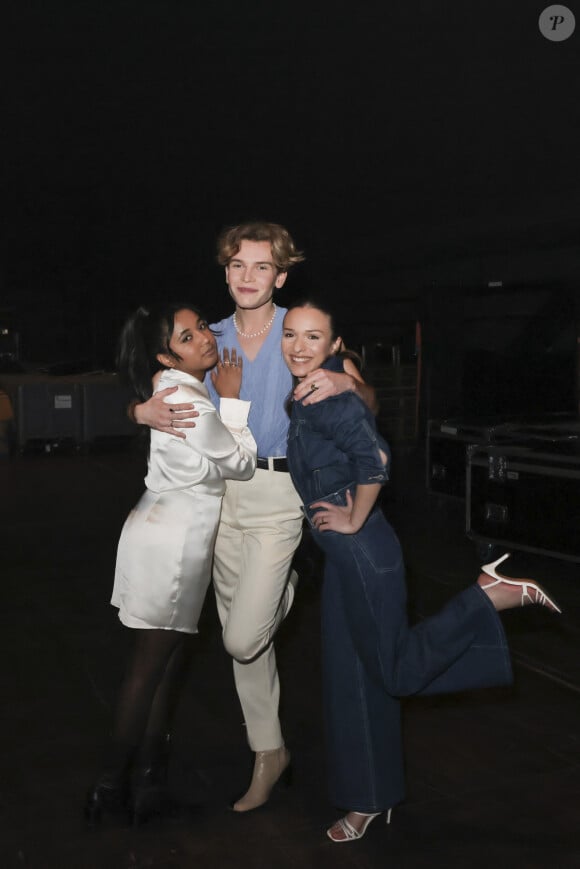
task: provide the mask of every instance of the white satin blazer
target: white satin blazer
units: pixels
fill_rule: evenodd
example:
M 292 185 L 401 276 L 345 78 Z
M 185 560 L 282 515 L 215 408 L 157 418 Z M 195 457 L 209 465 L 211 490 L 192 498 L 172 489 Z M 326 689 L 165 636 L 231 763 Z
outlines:
M 199 415 L 195 420 L 195 427 L 179 430 L 187 436 L 183 439 L 152 429 L 147 472 L 145 482 L 146 488 L 155 493 L 193 489 L 210 495 L 221 496 L 225 490 L 225 479 L 247 480 L 253 476 L 256 465 L 256 444 L 247 424 L 250 402 L 237 399 L 221 398 L 219 417 L 204 384 L 192 376 L 174 369 L 163 371 L 154 392 L 173 386 L 178 386 L 177 391 L 166 398 L 167 403 L 193 402 Z

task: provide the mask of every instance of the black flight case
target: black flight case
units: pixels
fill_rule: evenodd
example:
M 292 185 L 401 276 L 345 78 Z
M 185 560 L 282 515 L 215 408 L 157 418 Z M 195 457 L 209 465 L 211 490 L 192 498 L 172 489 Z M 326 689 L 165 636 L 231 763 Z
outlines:
M 68 443 L 75 446 L 81 442 L 82 430 L 81 403 L 82 399 L 80 386 L 74 379 L 66 377 L 58 378 L 39 373 L 32 375 L 10 375 L 2 378 L 2 385 L 11 398 L 15 421 L 16 448 L 21 452 L 33 445 L 41 445 L 49 453 L 56 444 Z
M 434 420 L 429 420 L 426 456 L 426 488 L 434 494 L 464 499 L 466 492 L 466 468 L 468 447 L 475 445 L 486 445 L 503 441 L 508 436 L 509 424 L 504 418 L 497 417 L 483 418 L 473 419 L 458 419 L 454 418 Z
M 450 418 L 429 421 L 426 454 L 426 487 L 434 494 L 466 499 L 466 472 L 469 448 L 478 445 L 489 445 L 526 442 L 532 438 L 543 437 L 546 430 L 549 438 L 553 429 L 560 430 L 577 424 L 577 417 L 567 412 L 538 415 L 503 416 L 470 418 Z
M 567 434 L 555 435 L 548 439 L 530 436 L 526 442 L 487 446 L 475 445 L 468 448 L 466 491 L 466 534 L 479 545 L 496 545 L 506 549 L 522 550 L 580 562 L 580 436 L 572 430 Z

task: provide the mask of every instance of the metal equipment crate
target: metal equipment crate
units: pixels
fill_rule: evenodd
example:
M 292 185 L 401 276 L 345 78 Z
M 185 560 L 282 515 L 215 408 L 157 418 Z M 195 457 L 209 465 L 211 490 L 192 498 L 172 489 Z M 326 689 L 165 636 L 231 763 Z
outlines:
M 501 445 L 473 446 L 468 449 L 466 496 L 466 530 L 469 537 L 479 544 L 500 545 L 505 548 L 540 553 L 580 562 L 580 444 L 577 438 L 563 436 L 561 440 L 538 441 L 532 446 Z
M 491 444 L 506 434 L 509 427 L 504 419 L 487 419 L 473 420 L 446 419 L 442 420 L 430 420 L 428 426 L 426 465 L 426 486 L 432 493 L 465 499 L 467 451 L 470 446 L 475 445 Z
M 42 444 L 49 450 L 54 444 L 67 442 L 77 446 L 82 440 L 81 389 L 79 383 L 63 378 L 20 377 L 15 383 L 12 398 L 15 420 L 16 446 L 21 451 L 33 444 Z
M 468 457 L 468 450 L 471 446 L 510 443 L 524 445 L 528 443 L 577 433 L 579 424 L 577 416 L 565 412 L 531 416 L 525 415 L 513 417 L 487 417 L 468 419 L 429 420 L 426 457 L 426 487 L 434 493 L 463 499 L 466 495 L 466 469 Z
M 120 383 L 117 375 L 104 373 L 67 376 L 53 376 L 34 371 L 30 374 L 2 375 L 0 385 L 9 399 L 13 412 L 14 445 L 20 453 L 30 448 L 40 447 L 49 452 L 56 447 L 68 445 L 77 450 L 83 447 L 89 448 L 98 443 L 127 441 L 135 436 L 138 428 L 127 418 L 127 407 L 133 396 L 132 391 Z
M 116 441 L 134 437 L 138 428 L 127 417 L 127 408 L 134 395 L 133 391 L 119 382 L 119 378 L 114 374 L 102 374 L 100 375 L 87 375 L 79 378 L 82 394 L 82 444 L 87 447 L 107 441 Z

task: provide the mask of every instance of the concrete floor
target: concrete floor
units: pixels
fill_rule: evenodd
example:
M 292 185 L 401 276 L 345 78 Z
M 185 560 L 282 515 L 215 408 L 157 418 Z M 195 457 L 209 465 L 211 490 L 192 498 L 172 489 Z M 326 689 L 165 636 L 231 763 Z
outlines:
M 277 644 L 283 694 L 282 718 L 295 769 L 293 787 L 277 792 L 267 808 L 241 818 L 227 809 L 229 799 L 245 785 L 251 762 L 227 656 L 222 649 L 213 596 L 208 594 L 200 636 L 193 640 L 190 666 L 177 716 L 170 781 L 185 810 L 176 818 L 153 821 L 138 830 L 108 819 L 99 829 L 86 830 L 81 813 L 85 792 L 93 778 L 108 730 L 128 640 L 108 602 L 118 536 L 124 517 L 142 490 L 143 458 L 133 450 L 73 454 L 34 454 L 0 460 L 0 513 L 2 601 L 0 642 L 2 683 L 0 810 L 0 866 L 45 869 L 180 869 L 194 866 L 244 869 L 418 867 L 526 867 L 578 867 L 580 858 L 580 565 L 521 553 L 509 563 L 515 574 L 529 571 L 544 581 L 565 611 L 561 618 L 535 607 L 506 614 L 504 619 L 514 657 L 516 683 L 513 689 L 408 701 L 404 705 L 408 797 L 394 812 L 390 828 L 377 819 L 363 840 L 338 847 L 327 839 L 323 830 L 340 813 L 326 801 L 320 701 L 319 642 L 320 558 L 306 538 L 298 557 L 302 578 L 295 606 L 279 633 Z M 423 489 L 420 451 L 402 458 L 384 507 L 403 540 L 414 617 L 426 614 L 478 575 L 476 549 L 463 533 L 461 504 L 436 499 Z

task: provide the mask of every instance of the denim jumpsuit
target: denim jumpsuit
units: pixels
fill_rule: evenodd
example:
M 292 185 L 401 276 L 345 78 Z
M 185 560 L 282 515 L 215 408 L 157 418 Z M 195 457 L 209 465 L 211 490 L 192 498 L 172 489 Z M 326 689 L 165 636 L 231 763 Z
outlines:
M 454 597 L 440 612 L 410 628 L 408 623 L 404 568 L 399 540 L 378 506 L 374 507 L 362 528 L 354 535 L 311 529 L 314 540 L 326 555 L 321 603 L 323 684 L 329 793 L 332 803 L 345 809 L 371 813 L 389 809 L 405 797 L 399 697 L 443 693 L 510 684 L 513 678 L 503 626 L 489 598 L 476 583 Z M 287 454 L 291 476 L 303 502 L 305 514 L 310 523 L 314 512 L 308 505 L 319 500 L 345 505 L 347 489 L 354 496 L 356 484 L 383 483 L 388 477 L 378 449 L 389 450 L 377 432 L 374 417 L 356 393 L 347 392 L 311 405 L 293 401 Z M 342 360 L 332 356 L 323 367 L 342 370 Z

